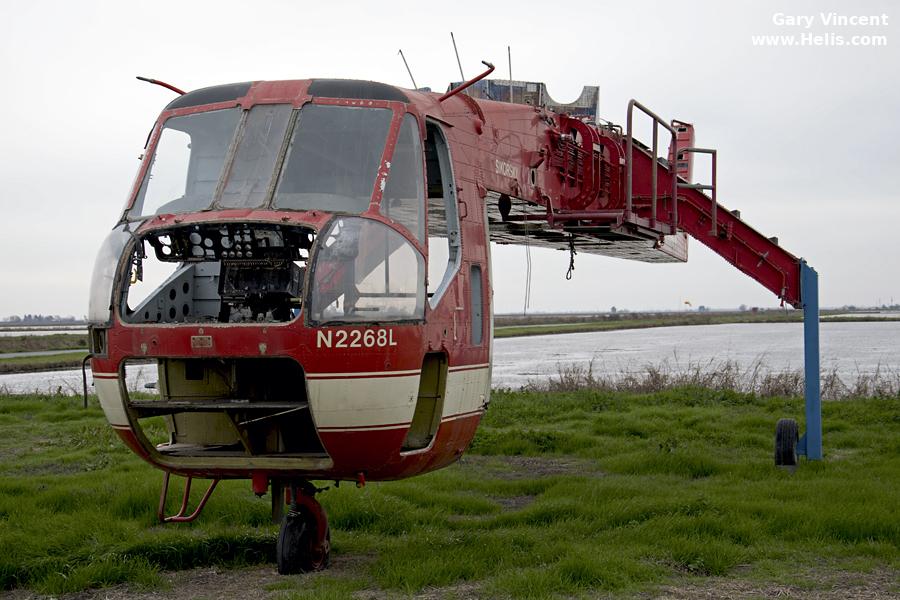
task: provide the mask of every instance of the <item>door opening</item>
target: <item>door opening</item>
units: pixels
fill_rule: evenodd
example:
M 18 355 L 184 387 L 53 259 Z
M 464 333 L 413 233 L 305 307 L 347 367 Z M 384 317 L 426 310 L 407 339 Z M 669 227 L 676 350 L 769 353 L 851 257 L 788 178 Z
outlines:
M 412 422 L 403 445 L 403 450 L 414 450 L 426 448 L 431 442 L 437 432 L 442 417 L 446 384 L 448 360 L 444 353 L 429 353 L 425 355 L 422 367 L 417 401 Z

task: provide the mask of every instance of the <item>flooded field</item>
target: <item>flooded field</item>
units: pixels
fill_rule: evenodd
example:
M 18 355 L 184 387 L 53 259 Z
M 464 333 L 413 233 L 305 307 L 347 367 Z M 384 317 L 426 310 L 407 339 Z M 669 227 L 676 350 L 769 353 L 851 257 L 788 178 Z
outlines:
M 43 393 L 73 395 L 82 395 L 82 375 L 81 368 L 56 371 L 6 374 L 0 375 L 0 393 L 18 394 L 31 393 Z M 127 369 L 127 384 L 129 390 L 152 391 L 144 388 L 145 384 L 157 381 L 157 371 L 154 365 L 135 365 Z M 91 372 L 88 367 L 87 376 L 89 391 L 93 393 Z
M 727 360 L 746 370 L 760 364 L 765 371 L 803 370 L 802 323 L 760 323 L 658 328 L 507 338 L 494 340 L 493 387 L 519 388 L 531 381 L 540 382 L 556 374 L 561 367 L 591 364 L 596 375 L 615 375 L 643 370 L 649 365 L 664 365 L 671 370 L 685 370 L 699 366 L 713 368 Z M 900 322 L 824 322 L 821 326 L 822 372 L 836 371 L 845 381 L 855 380 L 859 374 L 872 374 L 877 370 L 900 373 Z M 45 392 L 75 394 L 81 393 L 81 370 L 73 369 L 64 371 L 0 375 L 0 390 L 11 393 Z M 144 389 L 144 384 L 156 381 L 156 369 L 145 364 L 128 370 L 129 389 Z

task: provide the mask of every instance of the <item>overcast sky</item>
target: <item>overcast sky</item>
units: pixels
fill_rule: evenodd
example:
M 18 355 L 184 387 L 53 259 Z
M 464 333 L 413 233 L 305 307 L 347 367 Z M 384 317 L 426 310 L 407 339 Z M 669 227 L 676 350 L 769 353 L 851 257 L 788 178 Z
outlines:
M 598 2 L 365 2 L 172 2 L 34 2 L 0 3 L 0 107 L 6 118 L 0 136 L 0 290 L 0 316 L 26 313 L 85 314 L 93 255 L 122 208 L 149 128 L 172 93 L 135 80 L 135 74 L 158 78 L 188 90 L 233 81 L 322 77 L 358 78 L 411 86 L 397 50 L 402 47 L 418 83 L 440 91 L 459 76 L 448 32 L 454 31 L 466 76 L 475 75 L 482 59 L 498 64 L 497 76 L 506 78 L 506 47 L 511 44 L 514 78 L 545 82 L 556 101 L 573 101 L 583 85 L 600 85 L 600 116 L 624 124 L 627 101 L 634 97 L 663 116 L 695 123 L 698 145 L 719 148 L 719 200 L 795 254 L 806 258 L 820 273 L 821 303 L 827 306 L 900 302 L 900 196 L 896 178 L 900 161 L 900 57 L 899 12 L 888 2 Z M 692 239 L 688 264 L 658 265 L 579 255 L 573 281 L 564 281 L 568 258 L 564 252 L 533 249 L 532 311 L 679 308 L 684 300 L 715 307 L 778 306 L 776 297 Z M 523 310 L 526 250 L 516 247 L 494 247 L 495 306 L 498 313 Z M 822 35 L 828 45 L 791 47 L 754 46 L 753 35 Z M 888 15 L 888 24 L 833 26 L 822 22 L 832 11 L 844 16 Z M 887 47 L 833 46 L 837 34 L 848 43 L 853 36 L 885 36 Z M 811 18 L 810 24 L 787 25 L 783 16 Z M 705 166 L 695 163 L 695 178 L 702 179 Z

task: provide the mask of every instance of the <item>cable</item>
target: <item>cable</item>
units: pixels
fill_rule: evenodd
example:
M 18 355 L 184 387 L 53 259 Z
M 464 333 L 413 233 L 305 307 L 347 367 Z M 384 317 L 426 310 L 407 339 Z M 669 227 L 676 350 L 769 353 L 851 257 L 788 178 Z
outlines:
M 532 261 L 530 249 L 530 242 L 529 229 L 530 225 L 527 219 L 527 210 L 524 204 L 522 206 L 523 213 L 526 217 L 525 224 L 525 239 L 526 261 L 526 281 L 523 314 L 527 313 L 527 310 L 530 306 L 532 271 Z
M 572 278 L 575 267 L 575 257 L 577 253 L 575 249 L 574 240 L 574 234 L 570 234 L 569 242 L 570 260 L 569 266 L 566 275 L 566 280 L 571 280 Z

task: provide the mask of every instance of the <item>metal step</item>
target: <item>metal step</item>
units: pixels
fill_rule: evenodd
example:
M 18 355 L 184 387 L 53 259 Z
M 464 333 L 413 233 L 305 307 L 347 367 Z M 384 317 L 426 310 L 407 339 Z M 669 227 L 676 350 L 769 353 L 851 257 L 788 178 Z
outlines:
M 206 446 L 194 444 L 161 444 L 156 447 L 157 451 L 166 456 L 175 457 L 207 456 L 228 457 L 245 457 L 250 456 L 246 450 L 232 446 L 220 446 L 216 445 Z M 319 453 L 282 453 L 271 452 L 251 455 L 255 458 L 300 458 L 326 460 L 329 458 L 327 454 Z
M 252 402 L 246 399 L 222 399 L 213 401 L 191 400 L 133 400 L 128 403 L 129 407 L 135 411 L 139 417 L 146 417 L 187 412 L 238 411 L 242 412 L 255 411 L 290 411 L 308 408 L 308 402 Z

